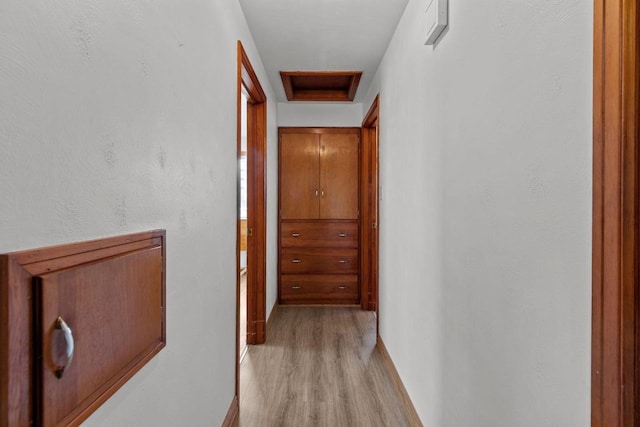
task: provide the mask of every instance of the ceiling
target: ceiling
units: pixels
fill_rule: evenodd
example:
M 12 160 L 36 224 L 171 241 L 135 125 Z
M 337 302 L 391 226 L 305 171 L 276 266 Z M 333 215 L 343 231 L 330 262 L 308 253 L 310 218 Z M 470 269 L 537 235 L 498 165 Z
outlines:
M 406 5 L 409 0 L 239 0 L 272 86 L 279 102 L 287 102 L 279 71 L 364 71 L 354 102 L 362 102 Z

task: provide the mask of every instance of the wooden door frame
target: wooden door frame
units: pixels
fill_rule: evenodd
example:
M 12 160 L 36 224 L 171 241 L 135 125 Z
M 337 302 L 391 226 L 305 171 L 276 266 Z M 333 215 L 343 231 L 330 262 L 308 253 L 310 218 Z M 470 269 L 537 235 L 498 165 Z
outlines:
M 594 0 L 594 11 L 593 188 L 592 340 L 591 417 L 592 426 L 640 426 L 640 392 L 639 388 L 640 370 L 638 364 L 640 353 L 638 334 L 640 330 L 638 279 L 638 241 L 639 221 L 638 196 L 638 99 L 639 61 L 638 44 L 639 26 L 638 22 L 639 0 Z
M 264 343 L 266 336 L 265 326 L 266 322 L 266 191 L 267 133 L 267 98 L 240 40 L 237 45 L 237 152 L 239 163 L 241 154 L 241 110 L 243 88 L 248 95 L 247 108 L 247 181 L 248 185 L 247 196 L 247 228 L 252 231 L 247 233 L 247 344 L 259 344 Z M 237 250 L 236 264 L 237 268 L 236 285 L 236 397 L 239 397 L 239 376 L 240 350 L 239 346 L 240 322 L 239 308 L 240 304 L 240 263 Z M 237 221 L 237 249 L 240 245 L 240 221 Z
M 361 185 L 360 197 L 361 221 L 360 246 L 361 268 L 361 306 L 363 310 L 375 311 L 378 315 L 378 249 L 379 215 L 378 207 L 379 153 L 379 95 L 377 95 L 362 123 L 361 151 L 360 155 Z M 375 253 L 375 261 L 370 263 L 367 255 L 370 249 Z M 370 201 L 376 200 L 375 205 Z M 371 162 L 372 157 L 375 161 Z

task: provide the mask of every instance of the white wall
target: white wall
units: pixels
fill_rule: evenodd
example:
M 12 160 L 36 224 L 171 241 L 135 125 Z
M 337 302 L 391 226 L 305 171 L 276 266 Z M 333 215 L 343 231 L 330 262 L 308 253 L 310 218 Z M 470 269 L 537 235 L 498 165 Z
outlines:
M 277 105 L 278 111 L 277 118 L 278 122 L 278 126 L 285 127 L 360 127 L 363 115 L 362 104 L 356 103 L 317 103 L 295 102 L 288 103 L 280 102 Z
M 0 7 L 0 194 L 0 253 L 157 228 L 167 228 L 167 347 L 85 422 L 92 426 L 220 426 L 234 394 L 235 367 L 236 129 L 236 40 L 241 39 L 269 97 L 269 255 L 270 303 L 275 300 L 276 149 L 277 137 L 274 99 L 238 2 L 156 0 L 152 2 L 74 0 L 54 3 L 34 0 L 5 0 Z
M 471 0 L 450 1 L 450 27 L 435 49 L 424 46 L 423 0 L 410 1 L 371 88 L 367 103 L 380 91 L 381 99 L 381 180 L 384 191 L 381 203 L 380 332 L 425 425 L 432 426 L 581 426 L 590 424 L 590 313 L 592 2 L 579 0 L 549 1 L 545 0 L 480 2 Z

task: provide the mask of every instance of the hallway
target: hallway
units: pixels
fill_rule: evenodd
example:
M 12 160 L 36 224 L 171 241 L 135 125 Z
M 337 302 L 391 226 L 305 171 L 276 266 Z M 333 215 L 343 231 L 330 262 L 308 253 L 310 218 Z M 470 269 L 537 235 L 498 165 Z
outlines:
M 375 318 L 372 312 L 363 311 L 354 307 L 301 307 L 279 306 L 268 326 L 267 341 L 264 345 L 250 347 L 241 365 L 240 380 L 240 427 L 267 426 L 411 426 L 409 418 L 392 378 L 384 363 L 383 356 L 375 341 Z
M 237 48 L 240 41 L 265 94 L 266 125 L 259 129 L 265 145 L 264 182 L 266 238 L 259 241 L 266 249 L 264 276 L 264 287 L 260 324 L 280 298 L 279 127 L 360 128 L 371 104 L 379 96 L 379 221 L 374 223 L 379 235 L 379 332 L 423 425 L 432 427 L 588 426 L 592 415 L 592 368 L 615 344 L 594 352 L 593 333 L 605 332 L 618 341 L 620 327 L 594 328 L 593 320 L 618 318 L 591 313 L 599 294 L 612 298 L 606 307 L 621 306 L 618 292 L 593 292 L 596 242 L 613 242 L 628 236 L 612 225 L 596 236 L 593 225 L 603 223 L 593 197 L 627 175 L 617 175 L 604 186 L 594 181 L 594 173 L 621 162 L 623 151 L 597 160 L 602 138 L 630 140 L 621 114 L 633 115 L 626 86 L 600 106 L 593 98 L 616 86 L 596 74 L 604 69 L 615 74 L 632 62 L 615 58 L 636 48 L 633 32 L 617 26 L 629 1 L 538 0 L 448 1 L 448 28 L 435 46 L 424 45 L 427 0 L 209 1 L 38 2 L 31 0 L 4 0 L 0 9 L 0 227 L 0 254 L 158 230 L 166 232 L 166 298 L 162 310 L 167 346 L 89 415 L 82 427 L 140 426 L 144 427 L 219 426 L 241 413 L 241 425 L 298 425 L 355 425 L 379 414 L 380 425 L 403 425 L 397 398 L 387 396 L 396 380 L 380 373 L 371 316 L 357 310 L 283 307 L 272 315 L 266 345 L 251 348 L 241 368 L 237 368 L 238 136 L 238 81 L 244 78 Z M 0 277 L 0 318 L 4 319 L 0 339 L 0 425 L 30 426 L 9 417 L 35 418 L 37 394 L 18 392 L 36 386 L 40 367 L 8 356 L 9 342 L 41 351 L 41 343 L 32 342 L 33 328 L 20 329 L 15 319 L 34 315 L 35 299 L 25 293 L 30 309 L 16 312 Z M 288 101 L 280 72 L 301 71 L 363 71 L 353 101 Z M 606 212 L 622 213 L 632 198 L 607 195 Z M 594 133 L 594 118 L 616 118 L 616 126 Z M 603 24 L 614 26 L 604 43 L 593 43 Z M 624 263 L 612 262 L 603 271 L 617 278 Z M 625 252 L 619 248 L 601 252 L 609 259 Z M 359 234 L 369 227 L 360 216 Z M 307 309 L 317 317 L 304 319 Z

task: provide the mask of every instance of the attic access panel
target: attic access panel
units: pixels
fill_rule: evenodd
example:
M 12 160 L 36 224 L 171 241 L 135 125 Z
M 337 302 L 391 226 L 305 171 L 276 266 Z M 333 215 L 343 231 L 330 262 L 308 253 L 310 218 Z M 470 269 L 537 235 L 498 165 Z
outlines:
M 281 71 L 280 73 L 286 96 L 289 101 L 329 101 L 350 102 L 354 100 L 355 96 L 362 73 L 361 71 Z
M 0 426 L 22 426 L 78 425 L 101 405 L 165 346 L 166 338 L 166 257 L 165 230 L 153 230 L 144 232 L 5 254 L 0 254 L 0 386 Z

